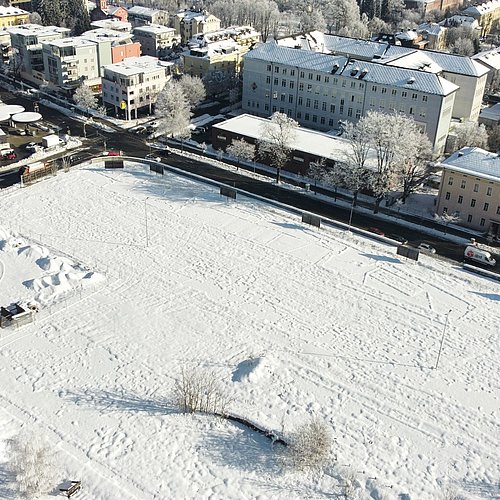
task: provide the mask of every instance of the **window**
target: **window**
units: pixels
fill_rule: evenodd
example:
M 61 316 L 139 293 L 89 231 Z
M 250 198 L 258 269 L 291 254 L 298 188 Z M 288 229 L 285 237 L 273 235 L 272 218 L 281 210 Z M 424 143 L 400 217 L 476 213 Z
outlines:
M 267 71 L 271 71 L 272 68 L 270 64 L 268 64 L 267 67 Z
M 324 79 L 324 81 L 325 83 L 329 83 L 329 76 L 325 76 Z
M 311 107 L 311 100 L 312 99 L 308 98 L 306 100 L 306 107 L 309 107 L 307 108 Z
M 498 215 L 500 215 L 500 204 L 497 208 L 496 213 Z
M 311 80 L 313 79 L 313 73 L 309 73 L 308 75 L 308 79 Z
M 341 85 L 342 87 L 346 87 L 346 82 L 347 81 L 343 80 Z
M 387 87 L 386 89 L 385 87 L 381 89 L 381 93 L 384 94 L 388 93 L 387 92 Z
M 485 219 L 483 218 L 481 218 L 480 222 L 480 226 L 484 226 L 485 224 Z
M 278 78 L 274 78 L 273 83 L 274 85 L 278 85 Z
M 286 94 L 281 94 L 280 100 L 283 102 L 285 102 L 286 98 Z
M 308 121 L 309 121 L 310 117 L 309 113 L 305 113 L 305 120 Z
M 377 90 L 377 86 L 373 85 L 371 90 L 374 92 L 378 91 Z
M 294 81 L 290 81 L 289 83 L 289 87 L 290 89 L 294 89 Z
M 302 106 L 303 102 L 303 99 L 301 95 L 300 97 L 299 95 L 297 104 L 300 106 Z
M 333 126 L 333 120 L 334 119 L 330 118 L 328 124 L 330 127 Z
M 298 112 L 297 113 L 297 119 L 301 119 L 302 115 L 300 111 Z
M 448 185 L 453 185 L 453 177 L 449 177 L 448 181 Z
M 409 114 L 412 115 L 414 114 L 413 109 L 413 107 L 410 107 L 409 110 Z
M 448 200 L 450 199 L 451 194 L 450 192 L 446 192 L 445 199 Z
M 326 111 L 327 109 L 327 104 L 326 102 L 322 102 L 322 111 Z
M 448 208 L 447 207 L 443 207 L 443 214 L 447 214 L 448 210 Z
M 285 68 L 282 69 L 282 74 L 285 75 L 287 74 L 287 69 Z
M 471 207 L 475 207 L 476 203 L 476 199 L 471 199 Z
M 357 109 L 356 112 L 356 119 L 358 119 L 358 121 L 361 117 L 361 110 Z
M 459 195 L 458 198 L 458 203 L 461 204 L 462 204 L 463 200 L 463 196 L 461 195 Z
M 293 69 L 290 70 L 290 75 L 293 76 L 295 75 L 295 70 Z
M 391 92 L 391 94 L 395 96 L 397 93 L 397 92 L 394 88 Z
M 331 114 L 335 113 L 335 105 L 331 104 L 330 107 L 330 113 L 333 113 Z
M 488 211 L 489 207 L 489 203 L 484 203 L 483 209 L 484 211 Z
M 316 75 L 316 80 L 319 81 L 321 81 L 321 75 L 319 74 Z
M 319 109 L 319 104 L 318 100 L 314 100 L 313 107 L 315 109 Z
M 291 94 L 289 95 L 289 99 L 288 101 L 289 103 L 293 103 L 293 95 Z
M 356 82 L 352 81 L 350 85 L 352 87 L 350 88 L 355 88 L 356 84 Z
M 404 90 L 401 94 L 402 97 L 405 98 L 407 97 L 407 92 L 405 91 Z
M 303 83 L 299 83 L 299 91 L 303 91 L 304 89 L 304 85 Z
M 279 73 L 279 66 L 275 66 L 275 72 L 278 73 Z
M 271 77 L 268 75 L 266 78 L 266 84 L 270 84 L 271 82 Z
M 286 87 L 287 85 L 287 81 L 286 79 L 282 79 L 282 82 L 281 83 L 282 87 Z
M 478 192 L 479 190 L 479 184 L 475 183 L 474 186 L 474 192 Z
M 412 95 L 412 100 L 416 100 L 417 99 L 417 95 L 418 94 L 414 93 Z
M 341 105 L 339 108 L 339 112 L 342 116 L 343 114 L 344 108 L 345 107 Z
M 320 117 L 320 124 L 324 125 L 325 123 L 325 117 L 321 116 L 323 117 Z
M 422 95 L 422 100 L 423 102 L 427 102 L 427 97 L 425 94 L 423 97 Z
M 492 187 L 488 187 L 487 190 L 486 194 L 487 196 L 491 196 L 492 194 Z
M 470 213 L 467 218 L 467 222 L 470 223 L 472 222 L 472 216 Z
M 466 180 L 462 180 L 461 183 L 461 189 L 465 189 L 466 185 Z
M 273 98 L 276 99 L 277 99 L 277 93 L 275 90 L 273 93 Z
M 317 123 L 317 115 L 313 115 L 312 118 L 313 123 Z
M 307 92 L 311 92 L 312 90 L 312 84 L 307 84 Z
M 304 72 L 302 71 L 300 71 L 300 78 L 304 78 Z

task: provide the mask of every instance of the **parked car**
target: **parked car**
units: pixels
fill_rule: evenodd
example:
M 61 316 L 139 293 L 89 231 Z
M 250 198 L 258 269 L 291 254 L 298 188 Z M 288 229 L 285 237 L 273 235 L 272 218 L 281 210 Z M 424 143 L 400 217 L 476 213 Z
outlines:
M 426 243 L 420 243 L 417 248 L 421 251 L 425 253 L 435 254 L 436 253 L 436 249 L 430 245 Z
M 37 151 L 40 147 L 40 146 L 38 143 L 34 142 L 29 142 L 23 147 L 28 151 L 33 152 Z
M 10 152 L 5 150 L 2 153 L 1 160 L 11 160 L 16 158 L 17 157 L 16 153 L 12 150 Z
M 368 227 L 368 229 L 367 230 L 371 232 L 380 236 L 385 236 L 385 233 L 383 231 L 376 227 Z
M 104 151 L 102 154 L 105 156 L 121 156 L 121 152 L 111 151 Z
M 136 134 L 142 134 L 147 132 L 147 127 L 143 125 L 141 125 L 131 130 Z
M 387 237 L 398 242 L 402 244 L 406 244 L 408 240 L 405 238 L 399 235 L 395 234 L 388 234 Z

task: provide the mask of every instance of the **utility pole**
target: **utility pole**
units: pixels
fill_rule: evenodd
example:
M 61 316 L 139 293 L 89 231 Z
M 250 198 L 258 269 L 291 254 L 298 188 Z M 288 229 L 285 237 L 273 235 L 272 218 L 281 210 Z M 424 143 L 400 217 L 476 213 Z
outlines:
M 147 214 L 147 201 L 149 197 L 146 197 L 144 201 L 145 219 L 145 229 L 146 243 L 146 247 L 148 247 L 149 243 L 148 223 Z

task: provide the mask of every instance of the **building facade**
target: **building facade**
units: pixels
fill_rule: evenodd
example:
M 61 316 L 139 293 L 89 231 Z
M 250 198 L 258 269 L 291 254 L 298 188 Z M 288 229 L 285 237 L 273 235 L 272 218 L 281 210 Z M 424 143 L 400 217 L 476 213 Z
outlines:
M 500 0 L 492 0 L 480 4 L 467 7 L 462 13 L 463 14 L 472 17 L 477 20 L 481 28 L 481 36 L 485 36 L 498 30 L 500 19 Z
M 489 70 L 485 66 L 469 57 L 428 50 L 419 50 L 415 48 L 396 46 L 384 41 L 375 42 L 333 35 L 328 35 L 316 31 L 293 37 L 287 37 L 277 40 L 278 45 L 288 46 L 321 53 L 341 55 L 361 61 L 369 61 L 390 66 L 410 69 L 428 73 L 433 73 L 459 86 L 452 113 L 453 118 L 476 121 L 479 115 L 487 77 Z
M 458 224 L 483 232 L 487 233 L 493 237 L 500 237 L 500 157 L 496 154 L 477 148 L 470 148 L 466 147 L 456 152 L 441 163 L 442 171 L 442 177 L 437 206 L 437 214 L 449 213 L 460 217 Z
M 456 93 L 458 87 L 435 74 L 355 60 L 342 56 L 335 56 L 281 47 L 273 43 L 266 43 L 247 53 L 244 59 L 243 76 L 243 111 L 266 117 L 277 111 L 285 113 L 306 127 L 326 131 L 338 126 L 339 121 L 356 122 L 369 111 L 398 112 L 414 119 L 427 134 L 437 154 L 444 150 Z
M 112 19 L 107 19 L 99 20 L 91 22 L 91 27 L 94 29 L 110 29 L 121 32 L 128 33 L 132 32 L 132 26 L 130 22 L 124 22 L 114 18 L 110 18 Z
M 180 35 L 182 44 L 187 44 L 189 40 L 198 34 L 201 34 L 220 30 L 220 20 L 214 15 L 199 11 L 184 10 L 177 13 L 173 16 L 173 25 L 176 31 Z
M 169 15 L 167 11 L 158 9 L 153 9 L 145 7 L 139 6 L 134 6 L 128 9 L 129 20 L 134 27 L 142 26 L 151 24 L 160 25 L 167 25 L 169 22 Z
M 75 88 L 84 82 L 89 86 L 93 86 L 98 85 L 100 80 L 99 67 L 98 52 L 96 44 L 82 37 L 71 37 L 43 43 L 43 56 L 45 72 L 45 78 L 49 85 L 56 86 L 68 90 Z
M 69 36 L 70 30 L 66 28 L 62 28 L 54 26 L 42 26 L 34 24 L 27 24 L 8 28 L 11 38 L 13 56 L 18 57 L 20 62 L 19 72 L 21 77 L 40 85 L 45 80 L 44 67 L 44 59 L 43 55 L 42 44 L 50 41 L 62 39 Z
M 174 28 L 167 27 L 162 25 L 154 24 L 147 25 L 136 27 L 133 32 L 134 39 L 140 43 L 142 50 L 142 54 L 160 58 L 167 56 L 172 49 L 174 47 L 180 44 L 180 38 L 177 34 Z
M 29 23 L 29 12 L 23 10 L 16 7 L 11 6 L 7 7 L 3 6 L 0 6 L 0 28 L 4 29 L 8 27 Z
M 128 59 L 120 63 L 105 66 L 102 81 L 102 95 L 103 103 L 108 107 L 112 107 L 115 114 L 123 113 L 126 120 L 137 118 L 139 109 L 147 107 L 150 114 L 157 98 L 170 76 L 173 63 L 159 61 L 158 59 L 150 56 L 141 57 Z

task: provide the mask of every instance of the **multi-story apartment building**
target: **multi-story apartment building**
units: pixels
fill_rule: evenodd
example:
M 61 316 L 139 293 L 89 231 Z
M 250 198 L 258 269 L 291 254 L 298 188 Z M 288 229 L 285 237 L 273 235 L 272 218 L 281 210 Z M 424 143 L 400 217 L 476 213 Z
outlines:
M 184 72 L 194 76 L 198 76 L 202 77 L 212 73 L 225 73 L 229 75 L 240 74 L 243 57 L 261 38 L 261 34 L 251 27 L 247 26 L 241 27 L 231 27 L 213 32 L 198 34 L 189 41 L 189 50 L 183 55 L 184 61 Z
M 213 15 L 205 12 L 186 10 L 184 10 L 177 13 L 173 16 L 173 25 L 175 29 L 180 36 L 182 44 L 187 44 L 189 40 L 198 34 L 211 32 L 220 30 L 220 19 Z
M 104 105 L 112 107 L 117 116 L 120 110 L 124 110 L 125 119 L 129 120 L 138 116 L 138 110 L 145 107 L 149 107 L 149 113 L 151 113 L 153 105 L 170 76 L 173 63 L 160 61 L 156 58 L 148 56 L 128 59 L 120 63 L 105 66 L 102 82 L 102 97 Z
M 91 22 L 91 27 L 94 29 L 110 29 L 121 32 L 126 33 L 130 33 L 132 29 L 132 26 L 130 22 L 125 22 L 115 18 L 110 18 L 112 19 L 107 19 L 99 20 Z
M 42 26 L 34 24 L 27 24 L 9 28 L 11 38 L 12 48 L 14 55 L 19 58 L 20 64 L 20 77 L 41 85 L 45 78 L 44 71 L 44 60 L 42 48 L 42 44 L 54 40 L 63 39 L 69 35 L 70 30 L 66 28 L 62 28 L 54 26 Z
M 167 11 L 158 9 L 154 9 L 140 6 L 134 6 L 128 9 L 128 13 L 129 19 L 133 26 L 136 27 L 150 24 L 163 25 L 167 25 L 169 22 L 169 15 Z
M 292 37 L 286 37 L 277 41 L 279 45 L 289 46 L 311 51 L 345 56 L 361 61 L 369 61 L 387 65 L 434 73 L 459 86 L 452 113 L 453 118 L 476 121 L 479 115 L 488 72 L 488 68 L 469 57 L 439 52 L 392 45 L 385 41 L 375 42 L 324 34 L 316 31 L 304 35 Z
M 16 7 L 10 6 L 0 6 L 0 28 L 5 28 L 18 25 L 25 24 L 29 23 L 29 12 L 23 10 Z
M 498 24 L 500 20 L 500 0 L 491 0 L 477 5 L 473 5 L 468 7 L 462 11 L 462 14 L 472 17 L 477 20 L 481 28 L 481 36 L 487 35 L 498 28 Z
M 262 116 L 268 116 L 277 111 L 285 113 L 307 127 L 320 130 L 327 130 L 337 127 L 339 121 L 357 121 L 369 111 L 398 112 L 413 118 L 427 134 L 437 154 L 444 150 L 456 93 L 458 89 L 456 85 L 435 74 L 404 68 L 393 67 L 370 62 L 353 60 L 344 56 L 336 56 L 282 47 L 272 43 L 266 43 L 247 53 L 244 59 L 243 76 L 243 111 Z
M 456 152 L 441 163 L 442 175 L 437 207 L 437 213 L 440 215 L 444 213 L 459 215 L 460 219 L 459 224 L 481 231 L 487 232 L 494 237 L 500 237 L 500 159 L 499 155 L 477 148 L 466 147 Z
M 50 41 L 43 44 L 43 56 L 45 72 L 45 78 L 49 85 L 56 86 L 66 90 L 75 88 L 85 81 L 85 84 L 91 87 L 99 85 L 100 81 L 98 51 L 97 44 L 83 37 L 71 37 L 62 39 Z
M 176 33 L 175 29 L 161 25 L 155 24 L 146 25 L 137 27 L 133 30 L 134 39 L 140 43 L 142 50 L 142 54 L 160 58 L 166 56 L 171 49 L 180 43 L 180 38 Z

